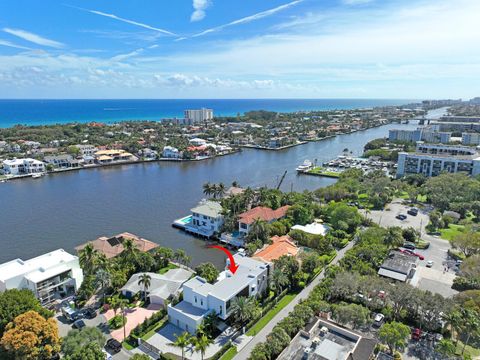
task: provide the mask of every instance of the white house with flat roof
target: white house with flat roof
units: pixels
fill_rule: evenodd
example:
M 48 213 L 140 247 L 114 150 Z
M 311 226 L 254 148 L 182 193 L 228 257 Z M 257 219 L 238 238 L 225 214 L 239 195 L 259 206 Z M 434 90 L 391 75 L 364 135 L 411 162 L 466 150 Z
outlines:
M 222 214 L 222 207 L 219 202 L 202 200 L 197 206 L 191 209 L 192 215 L 192 220 L 185 227 L 185 231 L 206 237 L 210 237 L 219 232 L 224 222 L 224 217 Z
M 45 172 L 45 165 L 43 162 L 30 158 L 24 158 L 18 159 L 16 158 L 11 160 L 4 160 L 3 165 L 4 173 L 17 176 L 18 175 L 24 175 L 37 173 L 41 173 Z
M 12 289 L 30 289 L 40 301 L 44 305 L 48 305 L 57 300 L 73 294 L 77 291 L 83 281 L 83 273 L 80 267 L 78 257 L 70 254 L 63 249 L 59 249 L 54 251 L 25 261 L 19 258 L 0 265 L 0 292 Z
M 235 263 L 239 266 L 234 275 L 228 270 L 223 271 L 220 275 L 216 283 L 210 284 L 204 279 L 198 276 L 184 283 L 183 288 L 183 301 L 174 306 L 169 305 L 168 310 L 169 322 L 178 327 L 193 334 L 206 316 L 214 311 L 221 320 L 225 320 L 232 314 L 231 305 L 235 298 L 243 296 L 246 297 L 256 296 L 262 293 L 266 290 L 270 268 L 268 264 L 245 256 L 239 253 L 234 255 Z

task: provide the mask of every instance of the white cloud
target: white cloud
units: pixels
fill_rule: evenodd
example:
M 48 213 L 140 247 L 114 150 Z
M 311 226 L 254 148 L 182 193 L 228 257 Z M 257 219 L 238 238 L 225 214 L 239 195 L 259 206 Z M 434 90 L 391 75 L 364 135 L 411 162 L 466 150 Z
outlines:
M 113 14 L 110 14 L 95 10 L 83 9 L 81 9 L 97 15 L 110 18 L 126 23 L 140 27 L 158 32 L 166 35 L 173 36 L 177 36 L 176 34 L 167 30 L 159 28 L 132 20 L 127 19 L 117 16 Z
M 191 21 L 194 22 L 199 21 L 205 18 L 206 14 L 205 10 L 211 5 L 211 1 L 209 0 L 193 0 L 193 4 L 194 11 L 191 16 Z
M 52 40 L 48 39 L 36 34 L 23 30 L 19 29 L 3 28 L 3 31 L 12 35 L 20 38 L 29 42 L 34 43 L 38 45 L 56 48 L 63 48 L 65 45 L 57 41 Z
M 9 41 L 3 40 L 0 39 L 0 45 L 3 46 L 14 48 L 26 50 L 30 50 L 30 48 L 24 46 L 18 45 Z
M 346 5 L 353 5 L 351 6 L 357 5 L 361 5 L 373 2 L 375 0 L 342 0 L 342 3 Z
M 135 57 L 143 53 L 144 51 L 144 49 L 143 48 L 139 48 L 129 53 L 116 55 L 117 56 L 112 57 L 111 60 L 116 62 L 117 61 L 122 61 L 130 58 Z M 149 48 L 151 48 L 150 46 Z
M 193 35 L 193 37 L 198 37 L 203 36 L 210 33 L 216 32 L 228 27 L 247 23 L 261 19 L 267 17 L 284 10 L 303 2 L 303 0 L 296 0 L 289 3 L 261 12 L 257 13 L 253 15 L 242 18 L 223 25 L 205 30 L 199 33 Z

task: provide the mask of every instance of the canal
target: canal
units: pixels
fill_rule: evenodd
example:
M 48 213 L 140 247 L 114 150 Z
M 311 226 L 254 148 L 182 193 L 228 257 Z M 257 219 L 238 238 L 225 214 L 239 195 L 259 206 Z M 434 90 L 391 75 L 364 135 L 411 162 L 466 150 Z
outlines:
M 184 249 L 192 258 L 192 265 L 207 261 L 222 265 L 224 256 L 220 252 L 204 248 L 206 243 L 171 227 L 172 220 L 188 214 L 190 209 L 203 197 L 202 186 L 205 182 L 222 182 L 228 186 L 235 180 L 245 187 L 275 186 L 285 170 L 287 175 L 280 189 L 286 191 L 313 190 L 331 184 L 336 180 L 296 174 L 295 168 L 306 159 L 317 160 L 319 164 L 340 155 L 346 147 L 356 155 L 361 155 L 364 145 L 370 140 L 388 135 L 388 130 L 394 128 L 414 128 L 416 124 L 402 125 L 392 124 L 278 151 L 264 151 L 248 149 L 236 154 L 200 162 L 176 163 L 160 162 L 91 169 L 46 176 L 40 179 L 25 179 L 0 184 L 0 263 L 19 257 L 25 259 L 59 248 L 72 252 L 75 246 L 101 236 L 108 236 L 127 231 L 168 247 Z

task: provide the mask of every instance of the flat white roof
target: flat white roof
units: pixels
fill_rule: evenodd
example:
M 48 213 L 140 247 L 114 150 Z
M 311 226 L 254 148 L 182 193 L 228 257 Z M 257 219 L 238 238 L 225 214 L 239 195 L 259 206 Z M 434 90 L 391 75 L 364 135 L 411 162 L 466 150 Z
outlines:
M 19 258 L 2 264 L 0 266 L 0 281 L 4 281 L 21 275 L 25 275 L 29 274 L 28 278 L 37 279 L 48 278 L 49 270 L 59 265 L 79 259 L 75 256 L 70 254 L 63 249 L 59 249 L 39 256 L 25 261 Z

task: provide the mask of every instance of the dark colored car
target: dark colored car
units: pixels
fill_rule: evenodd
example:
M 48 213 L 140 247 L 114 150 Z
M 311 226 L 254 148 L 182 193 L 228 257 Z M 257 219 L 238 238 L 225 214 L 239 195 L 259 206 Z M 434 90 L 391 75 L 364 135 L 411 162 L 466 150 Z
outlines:
M 407 213 L 412 216 L 417 216 L 418 214 L 418 209 L 414 208 L 412 208 L 408 210 Z
M 413 250 L 417 249 L 416 248 L 415 244 L 414 244 L 410 242 L 407 242 L 403 244 L 403 247 L 406 249 Z
M 84 317 L 88 319 L 92 319 L 96 317 L 97 313 L 96 313 L 95 309 L 91 308 L 86 308 L 81 311 Z
M 398 219 L 403 221 L 403 220 L 407 219 L 407 216 L 403 214 L 399 214 L 395 217 Z
M 77 320 L 73 323 L 72 327 L 76 329 L 81 329 L 86 326 L 85 322 L 82 320 Z
M 106 344 L 106 347 L 110 349 L 114 352 L 117 353 L 121 351 L 122 346 L 120 342 L 115 339 L 112 338 L 108 340 Z

